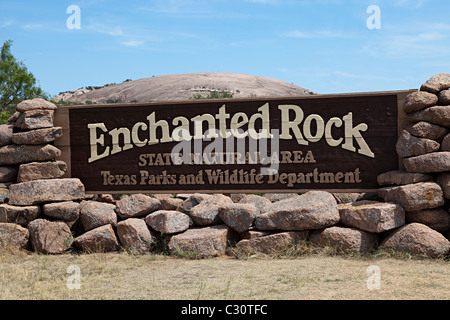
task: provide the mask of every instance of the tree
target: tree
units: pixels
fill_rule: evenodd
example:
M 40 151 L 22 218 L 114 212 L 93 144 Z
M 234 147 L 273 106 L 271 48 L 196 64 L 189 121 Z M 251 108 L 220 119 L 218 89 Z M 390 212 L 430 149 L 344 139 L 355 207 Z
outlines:
M 49 100 L 49 96 L 40 87 L 36 85 L 36 80 L 33 74 L 27 70 L 27 68 L 23 62 L 17 61 L 11 52 L 12 40 L 8 40 L 3 43 L 0 54 L 0 112 L 12 112 L 14 108 L 20 101 L 28 99 L 39 98 L 43 98 Z

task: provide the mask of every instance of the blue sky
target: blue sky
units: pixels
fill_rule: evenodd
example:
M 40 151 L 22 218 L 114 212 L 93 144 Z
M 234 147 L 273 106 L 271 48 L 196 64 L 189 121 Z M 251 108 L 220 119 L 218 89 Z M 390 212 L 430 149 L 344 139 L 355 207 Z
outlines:
M 320 93 L 356 92 L 413 89 L 438 72 L 450 73 L 450 2 L 443 0 L 198 0 L 138 0 L 123 1 L 108 0 L 56 1 L 1 0 L 0 5 L 0 41 L 13 40 L 12 52 L 18 59 L 23 61 L 38 80 L 42 88 L 52 95 L 90 85 L 101 85 L 160 75 L 199 72 L 231 72 L 263 76 L 280 79 Z M 372 5 L 378 5 L 381 13 L 381 29 L 369 29 L 366 24 L 371 15 L 366 9 Z M 69 29 L 65 23 L 71 14 L 66 11 L 71 4 L 80 7 L 80 29 Z

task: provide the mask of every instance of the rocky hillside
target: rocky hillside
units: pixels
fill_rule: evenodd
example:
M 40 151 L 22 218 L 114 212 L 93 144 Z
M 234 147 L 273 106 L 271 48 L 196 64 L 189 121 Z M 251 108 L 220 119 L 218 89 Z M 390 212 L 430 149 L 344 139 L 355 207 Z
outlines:
M 101 87 L 88 87 L 62 93 L 52 99 L 53 101 L 58 102 L 87 104 L 94 103 L 135 102 L 164 101 L 173 100 L 187 100 L 196 97 L 206 97 L 212 93 L 224 93 L 235 98 L 240 98 L 270 96 L 282 96 L 316 94 L 314 92 L 284 81 L 264 77 L 231 73 L 194 73 L 188 74 L 168 75 L 145 78 L 137 80 L 127 80 L 119 84 L 111 84 Z

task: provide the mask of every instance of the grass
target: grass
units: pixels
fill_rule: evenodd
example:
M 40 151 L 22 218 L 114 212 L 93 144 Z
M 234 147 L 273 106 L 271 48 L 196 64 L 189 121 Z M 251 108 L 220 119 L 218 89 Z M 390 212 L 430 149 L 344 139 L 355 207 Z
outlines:
M 450 273 L 449 262 L 443 259 L 430 259 L 389 252 L 377 252 L 368 256 L 353 254 L 337 255 L 329 251 L 311 251 L 301 247 L 291 248 L 277 256 L 269 256 L 258 254 L 237 256 L 235 252 L 223 257 L 207 259 L 176 258 L 159 254 L 137 255 L 124 252 L 112 253 L 48 255 L 26 252 L 12 254 L 7 251 L 0 253 L 0 299 L 27 300 L 79 299 L 88 300 L 108 299 L 115 300 L 122 299 L 135 300 L 144 299 L 173 300 L 198 299 L 202 300 L 227 299 L 261 300 L 266 299 L 281 300 L 304 299 L 337 299 L 341 300 L 354 299 L 418 299 L 450 299 Z M 368 289 L 367 282 L 370 276 L 367 271 L 369 266 L 377 266 L 380 271 L 380 287 L 376 290 Z M 73 269 L 79 269 L 81 289 L 70 289 L 74 274 Z

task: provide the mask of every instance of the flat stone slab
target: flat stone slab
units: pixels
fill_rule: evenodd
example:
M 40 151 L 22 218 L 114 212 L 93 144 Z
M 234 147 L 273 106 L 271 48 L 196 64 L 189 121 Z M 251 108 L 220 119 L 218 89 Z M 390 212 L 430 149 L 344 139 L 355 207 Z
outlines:
M 143 217 L 154 211 L 161 209 L 160 200 L 141 194 L 133 194 L 133 195 L 125 197 L 115 203 L 117 207 L 116 210 L 117 214 L 123 219 L 141 217 Z
M 440 207 L 444 204 L 443 192 L 441 188 L 437 183 L 431 182 L 422 182 L 424 183 L 419 183 L 396 187 L 386 187 L 378 189 L 378 195 L 387 202 L 394 202 L 400 204 L 406 212 L 411 212 Z
M 85 197 L 85 191 L 84 186 L 78 178 L 71 178 L 69 179 L 61 179 L 37 180 L 19 183 L 11 185 L 9 189 L 9 205 L 28 206 L 47 202 L 80 200 Z
M 450 152 L 435 152 L 409 158 L 403 159 L 403 161 L 405 168 L 408 172 L 425 173 L 430 173 L 445 172 L 450 171 Z
M 311 191 L 302 195 L 275 202 L 268 207 L 266 213 L 257 216 L 255 220 L 255 227 L 259 230 L 273 230 L 298 231 L 312 229 L 318 229 L 327 227 L 336 224 L 340 218 L 336 200 L 331 193 L 320 191 Z
M 435 106 L 409 114 L 407 115 L 407 119 L 412 122 L 417 122 L 424 121 L 432 123 L 443 127 L 450 128 L 450 106 L 449 105 L 445 106 Z
M 55 159 L 61 155 L 61 151 L 57 148 L 52 145 L 46 144 L 48 145 L 8 145 L 0 148 L 0 165 L 10 165 L 26 163 L 36 161 L 49 161 Z
M 65 162 L 61 161 L 53 161 L 49 162 L 35 162 L 24 164 L 20 164 L 17 177 L 17 182 L 23 182 L 35 180 L 50 179 L 55 179 L 62 178 L 65 174 L 67 170 L 67 166 Z
M 421 121 L 408 128 L 408 130 L 411 134 L 412 135 L 421 138 L 426 138 L 434 140 L 439 140 L 443 138 L 449 131 L 447 128 L 427 122 L 423 121 Z
M 338 251 L 347 252 L 358 252 L 365 253 L 370 252 L 378 240 L 378 235 L 354 228 L 346 228 L 334 226 L 327 228 L 313 231 L 310 236 L 310 241 L 315 244 L 321 246 L 329 246 L 334 248 Z
M 352 203 L 338 205 L 340 217 L 340 222 L 345 225 L 373 233 L 378 233 L 397 228 L 405 224 L 405 213 L 403 209 L 399 204 L 371 201 L 364 200 Z
M 41 212 L 41 208 L 37 205 L 31 206 L 15 206 L 8 204 L 0 204 L 0 222 L 5 223 L 15 223 L 20 225 L 23 227 L 27 227 L 30 222 L 38 218 Z
M 80 215 L 80 204 L 76 202 L 70 201 L 66 201 L 62 202 L 56 202 L 42 205 L 42 210 L 45 215 L 54 219 L 61 220 L 68 222 L 76 221 Z
M 419 173 L 413 173 L 396 170 L 397 171 L 390 171 L 382 174 L 377 177 L 377 181 L 380 186 L 399 185 L 404 185 L 417 183 L 422 182 L 426 182 L 433 181 L 433 177 L 430 175 Z
M 28 145 L 40 145 L 49 143 L 54 141 L 58 138 L 62 136 L 62 127 L 53 127 L 49 128 L 38 129 L 29 131 L 27 131 L 14 133 L 12 136 L 12 143 L 19 145 L 23 144 Z
M 308 236 L 308 231 L 292 231 L 288 232 L 283 232 L 272 234 L 255 237 L 248 239 L 244 239 L 239 241 L 235 246 L 240 249 L 249 254 L 256 252 L 260 252 L 266 254 L 272 254 L 280 251 L 301 241 L 305 241 Z
M 201 228 L 191 228 L 180 234 L 172 236 L 168 244 L 168 248 L 171 255 L 194 255 L 203 258 L 219 256 L 224 255 L 227 247 L 227 243 L 229 235 L 229 228 L 225 225 L 218 225 Z
M 29 130 L 45 128 L 49 128 L 53 127 L 54 114 L 54 110 L 29 110 L 31 111 L 26 111 L 20 114 L 15 123 L 15 127 L 22 130 Z
M 187 214 L 178 211 L 170 210 L 159 210 L 149 214 L 145 219 L 145 222 L 153 229 L 164 234 L 172 234 L 182 232 L 188 229 L 190 225 L 191 220 Z

